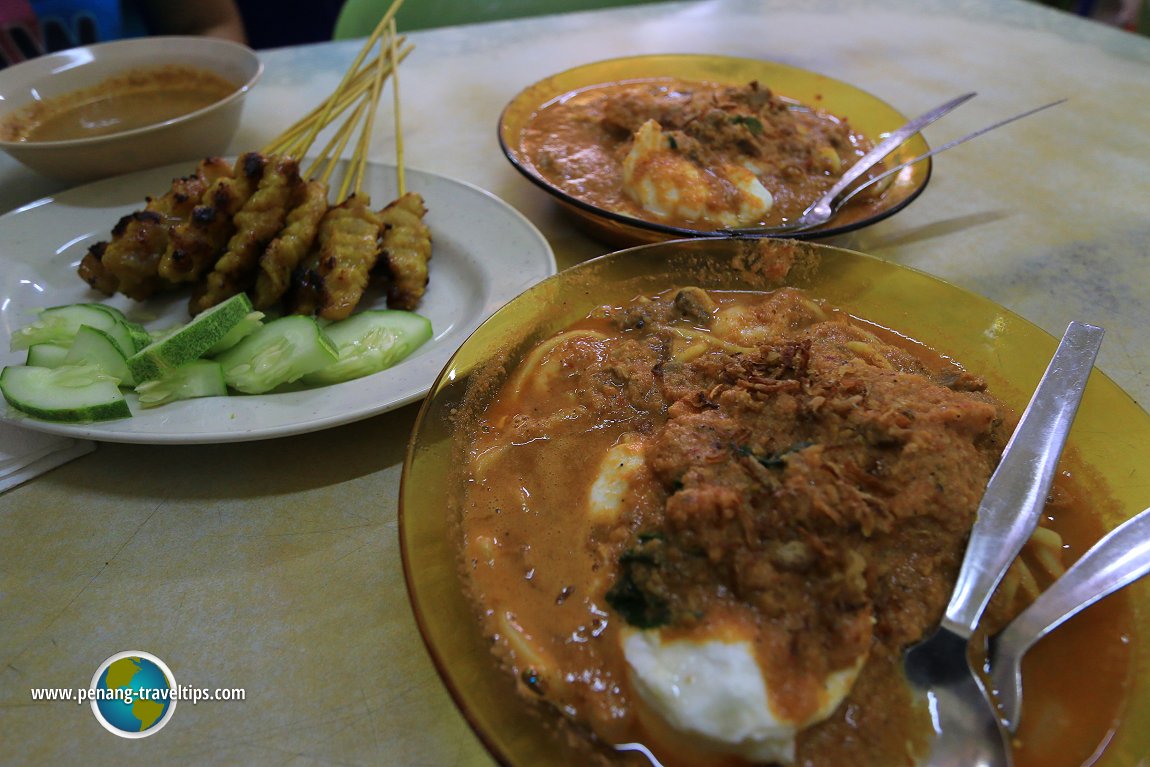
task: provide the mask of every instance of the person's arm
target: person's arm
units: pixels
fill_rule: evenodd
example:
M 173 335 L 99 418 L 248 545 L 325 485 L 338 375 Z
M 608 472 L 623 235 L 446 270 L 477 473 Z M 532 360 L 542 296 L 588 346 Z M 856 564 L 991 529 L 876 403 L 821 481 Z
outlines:
M 157 34 L 186 35 L 201 35 L 223 38 L 246 44 L 247 38 L 240 12 L 234 0 L 197 0 L 193 2 L 173 2 L 169 0 L 141 0 L 140 5 L 153 32 Z

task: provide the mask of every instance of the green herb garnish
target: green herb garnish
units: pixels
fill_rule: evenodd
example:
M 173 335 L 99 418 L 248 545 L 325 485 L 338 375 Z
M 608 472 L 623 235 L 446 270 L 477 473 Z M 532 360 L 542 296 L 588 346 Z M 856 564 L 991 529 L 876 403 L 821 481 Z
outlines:
M 761 121 L 755 117 L 742 115 L 738 115 L 731 118 L 731 122 L 737 125 L 741 125 L 747 128 L 754 136 L 758 136 L 762 134 L 764 129 Z
M 669 603 L 665 598 L 651 591 L 647 586 L 663 561 L 663 537 L 660 532 L 639 534 L 639 545 L 624 552 L 619 559 L 619 576 L 616 582 L 606 594 L 606 601 L 628 624 L 643 629 L 656 628 L 670 622 L 671 616 Z
M 784 450 L 765 456 L 756 454 L 749 446 L 741 445 L 735 447 L 736 451 L 741 454 L 752 458 L 765 467 L 774 469 L 783 468 L 785 465 L 785 457 L 814 445 L 815 443 L 805 441 L 796 443 L 792 445 Z

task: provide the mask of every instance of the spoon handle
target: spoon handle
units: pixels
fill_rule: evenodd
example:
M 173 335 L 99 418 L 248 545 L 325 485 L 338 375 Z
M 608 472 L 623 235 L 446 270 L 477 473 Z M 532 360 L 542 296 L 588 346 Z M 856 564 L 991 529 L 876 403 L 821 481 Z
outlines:
M 852 187 L 847 191 L 846 187 L 874 163 L 867 162 L 867 155 L 854 166 L 859 168 L 859 174 L 852 173 L 850 178 L 840 182 L 807 208 L 803 215 L 783 224 L 767 227 L 746 227 L 723 230 L 724 234 L 739 235 L 761 235 L 799 233 L 822 225 L 860 193 L 879 184 L 909 167 L 1003 126 L 1065 102 L 1068 98 L 1062 98 L 1003 119 L 941 145 L 892 167 Z M 959 103 L 974 94 L 967 94 L 954 100 Z M 951 102 L 939 108 L 953 107 Z
M 1063 98 L 1003 119 L 934 148 L 914 158 L 905 161 L 877 175 L 870 178 L 864 183 L 857 185 L 835 202 L 835 209 L 840 208 L 864 190 L 877 184 L 906 168 L 1008 124 L 1065 102 L 1068 98 Z
M 909 138 L 976 95 L 973 91 L 955 98 L 914 119 L 896 130 L 852 165 L 832 187 L 808 209 L 806 213 L 814 213 L 829 216 L 832 212 L 835 199 L 851 184 L 905 142 Z
M 942 622 L 945 627 L 963 637 L 970 638 L 997 585 L 1036 527 L 1054 476 L 1061 453 L 1099 349 L 1104 330 L 1081 322 L 1071 322 L 1007 445 L 982 498 L 953 594 Z
M 1103 537 L 1008 625 L 994 640 L 999 655 L 1008 652 L 1019 657 L 1045 635 L 1087 607 L 1150 573 L 1150 509 L 1146 509 Z

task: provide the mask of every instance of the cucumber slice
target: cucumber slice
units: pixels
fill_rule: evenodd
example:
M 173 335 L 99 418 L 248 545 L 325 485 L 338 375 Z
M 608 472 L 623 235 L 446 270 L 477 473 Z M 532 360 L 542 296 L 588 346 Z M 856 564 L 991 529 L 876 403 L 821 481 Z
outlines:
M 211 358 L 234 346 L 244 338 L 257 330 L 262 326 L 265 315 L 258 311 L 253 311 L 237 324 L 218 342 L 206 351 L 203 356 Z
M 83 324 L 77 331 L 73 343 L 65 355 L 64 364 L 69 365 L 93 364 L 125 386 L 133 386 L 135 381 L 127 363 L 126 358 L 109 333 Z
M 131 324 L 131 322 L 123 311 L 113 306 L 104 304 L 92 303 L 80 304 L 79 305 L 92 307 L 110 314 L 124 324 Z
M 128 365 L 138 382 L 160 378 L 170 371 L 199 358 L 222 339 L 253 310 L 247 294 L 240 293 L 196 315 L 191 321 L 158 339 L 128 358 Z
M 162 378 L 146 381 L 135 387 L 141 407 L 153 407 L 183 399 L 228 395 L 221 365 L 217 362 L 208 360 L 196 360 L 171 371 Z
M 128 417 L 132 414 L 116 380 L 93 365 L 66 365 L 55 368 L 48 368 L 33 366 L 9 366 L 0 371 L 0 391 L 12 407 L 31 416 L 49 421 L 79 423 L 108 420 Z
M 128 356 L 142 350 L 155 340 L 143 325 L 128 320 L 124 325 L 128 329 L 133 345 L 132 351 Z
M 124 312 L 115 307 L 102 304 L 90 304 L 98 309 L 105 311 L 113 315 L 120 323 L 126 327 L 133 344 L 134 348 L 126 352 L 127 357 L 145 347 L 154 340 L 152 336 L 142 324 L 128 319 Z
M 69 350 L 68 346 L 46 343 L 40 343 L 29 346 L 26 361 L 27 365 L 53 368 L 63 364 Z
M 284 384 L 293 382 L 310 373 L 336 361 L 339 357 L 335 346 L 312 316 L 293 315 L 277 319 L 264 325 L 216 358 L 223 367 L 225 381 L 231 387 L 239 391 L 253 394 L 264 393 Z
M 99 304 L 81 303 L 46 308 L 40 311 L 35 322 L 19 329 L 12 336 L 10 343 L 11 350 L 27 349 L 31 345 L 39 343 L 53 343 L 66 346 L 70 346 L 80 326 L 85 325 L 107 332 L 126 357 L 135 352 L 135 341 L 127 323 L 121 320 L 122 313 Z
M 378 372 L 391 366 L 404 358 L 432 337 L 432 326 L 428 319 L 412 312 L 393 310 L 368 310 L 327 326 L 323 329 L 337 346 L 339 357 L 337 361 L 300 379 L 307 385 L 325 385 L 354 379 Z

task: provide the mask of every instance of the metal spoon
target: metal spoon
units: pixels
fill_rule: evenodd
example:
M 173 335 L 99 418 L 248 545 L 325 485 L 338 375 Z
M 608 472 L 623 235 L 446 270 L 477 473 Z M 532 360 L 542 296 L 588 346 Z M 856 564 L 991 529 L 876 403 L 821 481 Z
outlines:
M 935 121 L 977 95 L 975 92 L 969 92 L 953 99 L 915 118 L 891 133 L 886 138 L 856 161 L 825 194 L 818 199 L 797 218 L 780 226 L 766 228 L 756 227 L 728 230 L 737 234 L 769 232 L 809 228 L 825 223 L 835 213 L 834 202 L 848 187 L 911 137 Z
M 883 145 L 864 156 L 849 171 L 849 181 L 847 175 L 796 218 L 781 224 L 769 227 L 751 227 L 727 230 L 730 234 L 749 235 L 795 233 L 811 229 L 825 224 L 852 199 L 864 190 L 877 184 L 908 167 L 1002 126 L 1065 102 L 1065 98 L 1057 100 L 1006 118 L 950 141 L 918 156 L 903 162 L 849 189 L 851 183 L 870 169 L 914 133 L 902 133 L 920 121 L 940 110 L 948 111 L 976 94 L 971 93 L 963 96 L 910 123 L 890 138 L 901 135 L 898 144 L 887 149 L 881 157 L 872 158 L 872 154 Z
M 950 603 L 936 632 L 904 653 L 904 668 L 912 690 L 927 699 L 935 731 L 927 764 L 933 767 L 1009 767 L 1014 763 L 1007 736 L 968 658 L 968 644 L 991 596 L 1009 566 L 1033 532 L 1046 499 L 1059 458 L 1101 342 L 1103 329 L 1072 321 L 1010 440 L 982 498 Z
M 1021 666 L 1022 657 L 1037 641 L 1085 608 L 1150 573 L 1150 508 L 1127 521 L 1102 538 L 1001 632 L 990 640 L 989 677 L 994 688 L 1002 722 L 1012 734 L 1017 731 L 1021 712 L 1022 685 Z

